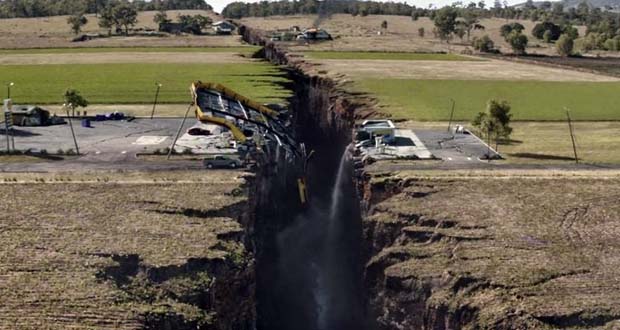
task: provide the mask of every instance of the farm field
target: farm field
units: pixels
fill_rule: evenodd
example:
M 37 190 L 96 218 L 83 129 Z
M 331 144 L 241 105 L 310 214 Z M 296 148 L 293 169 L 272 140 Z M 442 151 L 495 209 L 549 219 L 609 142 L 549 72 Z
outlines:
M 34 48 L 12 49 L 0 49 L 0 55 L 11 54 L 69 54 L 84 53 L 88 54 L 97 53 L 124 53 L 128 52 L 151 53 L 188 52 L 193 53 L 236 53 L 244 55 L 250 55 L 260 49 L 260 47 L 247 45 L 249 46 L 210 47 L 129 47 L 98 47 L 66 48 Z
M 428 175 L 415 170 L 379 174 L 372 178 L 374 191 L 380 191 L 384 196 L 365 220 L 374 228 L 386 227 L 395 228 L 390 234 L 408 238 L 387 245 L 381 252 L 382 258 L 373 258 L 367 269 L 380 269 L 370 283 L 376 283 L 374 289 L 400 293 L 376 297 L 380 301 L 388 301 L 382 315 L 390 317 L 404 306 L 410 306 L 410 295 L 420 294 L 415 289 L 425 285 L 433 286 L 429 279 L 439 280 L 452 276 L 460 283 L 472 281 L 476 284 L 436 286 L 422 295 L 431 306 L 473 313 L 471 324 L 480 328 L 565 329 L 617 329 L 618 301 L 620 297 L 617 282 L 619 265 L 618 250 L 620 205 L 617 200 L 620 193 L 617 173 L 590 171 L 590 177 L 569 172 L 557 173 L 549 171 L 528 177 L 515 172 L 504 177 L 501 171 L 483 171 L 469 177 L 446 171 Z M 415 319 L 415 313 L 403 313 L 399 318 Z
M 154 82 L 163 83 L 159 99 L 161 103 L 190 103 L 189 85 L 195 80 L 214 81 L 226 85 L 242 94 L 262 102 L 279 102 L 290 93 L 277 84 L 287 82 L 286 78 L 277 68 L 266 63 L 254 62 L 247 63 L 190 64 L 176 63 L 156 64 L 158 63 L 140 64 L 120 63 L 116 64 L 34 65 L 10 65 L 0 66 L 0 75 L 6 80 L 11 79 L 15 84 L 11 92 L 14 103 L 55 104 L 62 104 L 62 95 L 67 88 L 77 88 L 92 104 L 129 104 L 152 103 L 155 91 Z
M 70 40 L 76 36 L 70 32 L 67 22 L 67 16 L 56 16 L 52 17 L 26 18 L 0 19 L 0 38 L 3 42 L 0 47 L 7 49 L 22 48 L 48 48 L 71 47 L 156 47 L 185 47 L 192 46 L 196 47 L 213 46 L 238 46 L 240 42 L 240 36 L 219 36 L 213 35 L 191 36 L 166 36 L 162 37 L 152 36 L 115 36 L 107 38 L 101 38 L 83 42 L 74 42 Z M 157 24 L 152 20 L 157 12 L 151 11 L 138 13 L 136 28 L 147 29 L 157 29 Z M 198 14 L 208 16 L 214 21 L 222 19 L 211 11 L 193 10 L 171 10 L 166 12 L 170 19 L 176 19 L 178 15 L 194 15 Z M 92 14 L 86 15 L 88 22 L 82 29 L 82 33 L 94 33 L 107 34 L 107 31 L 98 26 L 98 19 Z
M 296 51 L 308 51 L 312 50 L 329 51 L 367 51 L 442 52 L 459 53 L 464 50 L 473 48 L 467 44 L 467 38 L 453 40 L 450 44 L 443 42 L 433 35 L 434 24 L 429 18 L 423 17 L 415 21 L 406 16 L 372 15 L 363 17 L 344 14 L 336 14 L 321 21 L 319 25 L 335 37 L 334 41 L 313 44 L 297 43 L 289 43 L 289 49 Z M 503 52 L 510 52 L 510 47 L 501 35 L 500 28 L 504 24 L 515 21 L 525 26 L 524 32 L 530 40 L 528 53 L 547 54 L 556 54 L 554 46 L 538 40 L 530 34 L 536 23 L 529 20 L 509 20 L 493 18 L 494 19 L 481 19 L 480 23 L 486 30 L 472 30 L 471 38 L 488 35 Z M 293 26 L 304 28 L 313 26 L 317 16 L 307 15 L 292 16 L 252 17 L 240 19 L 242 23 L 265 30 L 289 29 Z M 384 20 L 388 22 L 388 27 L 385 31 L 381 29 L 381 24 Z M 426 31 L 423 37 L 418 34 L 420 27 Z M 585 31 L 585 27 L 578 26 L 581 36 Z
M 243 230 L 238 220 L 245 204 L 245 194 L 229 194 L 242 184 L 241 173 L 224 171 L 209 174 L 177 171 L 173 173 L 96 173 L 18 174 L 0 175 L 0 196 L 5 202 L 0 204 L 1 215 L 0 236 L 4 244 L 0 248 L 0 292 L 2 296 L 0 328 L 25 329 L 98 329 L 102 328 L 133 329 L 152 326 L 168 315 L 194 327 L 211 323 L 217 315 L 213 304 L 203 304 L 204 297 L 233 278 L 217 277 L 212 270 L 217 268 L 219 272 L 228 267 L 246 267 L 244 246 L 235 237 Z M 235 303 L 239 317 L 244 317 L 244 301 Z M 235 299 L 240 294 L 216 299 Z M 234 290 L 234 285 L 226 287 Z
M 304 56 L 314 59 L 352 60 L 400 60 L 423 61 L 478 61 L 483 59 L 472 57 L 468 57 L 454 54 L 440 53 L 423 53 L 401 52 L 371 52 L 335 51 L 308 51 L 310 52 L 304 52 Z
M 385 79 L 361 79 L 354 83 L 356 88 L 377 97 L 384 112 L 398 119 L 425 120 L 449 120 L 452 98 L 456 103 L 455 119 L 469 121 L 479 112 L 484 111 L 488 100 L 493 99 L 505 100 L 511 103 L 514 120 L 535 120 L 542 121 L 565 120 L 565 107 L 570 109 L 574 120 L 620 120 L 620 93 L 620 82 L 560 82 L 538 81 L 494 81 Z

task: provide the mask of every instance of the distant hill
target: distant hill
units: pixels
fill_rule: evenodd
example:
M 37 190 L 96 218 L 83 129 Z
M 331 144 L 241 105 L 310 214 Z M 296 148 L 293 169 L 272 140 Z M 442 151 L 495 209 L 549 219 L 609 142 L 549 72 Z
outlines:
M 609 7 L 617 9 L 620 8 L 620 0 L 587 0 L 591 7 L 601 8 L 605 8 Z M 565 8 L 570 8 L 575 7 L 575 8 L 584 0 L 562 0 L 563 4 L 564 2 Z
M 620 0 L 586 0 L 591 7 L 598 8 L 611 8 L 615 10 L 620 10 Z M 563 0 L 561 1 L 566 9 L 571 8 L 576 8 L 584 0 Z M 536 6 L 541 6 L 545 1 L 535 1 L 534 4 Z M 513 6 L 517 8 L 523 7 L 526 3 L 521 3 Z

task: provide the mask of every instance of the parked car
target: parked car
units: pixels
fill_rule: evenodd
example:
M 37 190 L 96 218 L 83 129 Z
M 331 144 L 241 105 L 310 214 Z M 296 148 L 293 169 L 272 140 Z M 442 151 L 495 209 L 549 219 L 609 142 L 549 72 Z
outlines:
M 244 164 L 238 159 L 230 156 L 220 155 L 209 157 L 203 159 L 203 164 L 206 168 L 210 169 L 217 168 L 229 168 L 233 169 L 241 167 Z

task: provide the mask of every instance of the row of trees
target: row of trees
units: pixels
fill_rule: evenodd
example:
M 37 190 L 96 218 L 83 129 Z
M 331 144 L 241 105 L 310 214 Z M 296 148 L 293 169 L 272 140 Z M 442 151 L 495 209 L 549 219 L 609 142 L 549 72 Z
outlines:
M 197 14 L 199 15 L 179 15 L 177 18 L 177 23 L 180 24 L 180 30 L 183 32 L 197 34 L 201 34 L 203 29 L 212 24 L 212 21 L 209 17 Z M 159 27 L 159 31 L 171 32 L 167 31 L 165 25 L 173 22 L 173 20 L 169 19 L 165 11 L 160 11 L 155 15 L 153 20 Z
M 116 2 L 122 2 L 126 4 L 131 4 L 137 11 L 156 10 L 196 9 L 208 10 L 212 8 L 203 0 L 135 0 L 131 1 L 127 0 L 2 0 L 0 3 L 0 18 L 29 17 L 40 17 L 62 15 L 73 15 L 77 13 L 91 13 L 98 14 L 105 8 Z
M 363 16 L 368 15 L 392 15 L 411 16 L 415 8 L 405 3 L 369 1 L 336 1 L 298 0 L 288 1 L 284 0 L 282 1 L 263 1 L 255 3 L 237 2 L 231 3 L 225 7 L 222 13 L 226 18 L 261 17 L 276 15 L 319 14 L 324 15 L 340 13 L 344 14 L 359 15 Z
M 109 2 L 100 12 L 98 25 L 102 28 L 106 29 L 110 36 L 114 29 L 127 35 L 129 32 L 129 28 L 134 26 L 137 22 L 138 10 L 136 6 L 130 3 L 122 2 Z M 181 31 L 196 34 L 200 34 L 203 29 L 211 24 L 212 20 L 208 17 L 201 15 L 178 15 L 177 20 L 181 27 Z M 68 17 L 67 22 L 75 34 L 79 34 L 83 26 L 89 21 L 83 13 L 79 13 Z M 160 29 L 174 20 L 168 18 L 165 10 L 160 10 L 154 17 L 153 21 L 159 25 Z
M 122 31 L 127 35 L 129 32 L 129 28 L 134 26 L 137 22 L 138 11 L 136 6 L 134 4 L 122 1 L 110 1 L 106 6 L 101 9 L 99 13 L 99 19 L 98 26 L 107 30 L 109 35 L 111 35 L 114 28 L 117 31 Z M 88 21 L 83 12 L 69 16 L 67 22 L 70 26 L 72 31 L 76 34 L 80 33 L 81 29 Z

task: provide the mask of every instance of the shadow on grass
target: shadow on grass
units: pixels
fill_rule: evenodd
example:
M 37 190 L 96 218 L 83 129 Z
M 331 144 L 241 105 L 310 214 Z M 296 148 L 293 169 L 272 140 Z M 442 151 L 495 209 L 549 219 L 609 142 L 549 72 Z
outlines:
M 554 160 L 571 161 L 575 161 L 574 157 L 561 156 L 544 154 L 526 153 L 511 153 L 513 154 L 508 154 L 509 156 L 514 157 L 521 158 L 525 158 L 541 160 Z
M 503 145 L 511 145 L 522 144 L 523 142 L 522 140 L 508 139 L 499 139 L 498 142 L 498 144 Z

